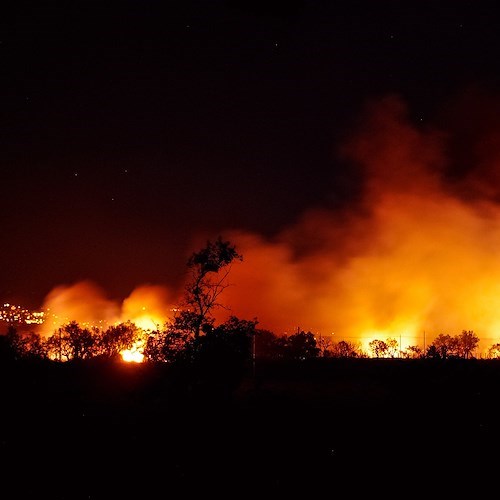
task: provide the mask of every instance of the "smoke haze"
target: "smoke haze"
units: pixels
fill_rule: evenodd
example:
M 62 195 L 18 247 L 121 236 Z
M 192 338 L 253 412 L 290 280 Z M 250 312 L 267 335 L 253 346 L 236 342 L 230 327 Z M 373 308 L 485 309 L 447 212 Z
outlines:
M 373 339 L 397 338 L 404 346 L 425 344 L 441 333 L 458 334 L 463 330 L 473 330 L 482 341 L 483 348 L 499 341 L 500 323 L 500 264 L 498 256 L 500 245 L 499 167 L 500 155 L 498 100 L 470 89 L 442 114 L 434 127 L 415 124 L 404 101 L 395 95 L 368 104 L 355 129 L 339 150 L 339 160 L 344 167 L 360 173 L 359 195 L 342 209 L 312 208 L 272 238 L 235 228 L 222 232 L 243 256 L 243 262 L 232 265 L 228 286 L 220 298 L 228 309 L 219 309 L 217 315 L 221 322 L 231 313 L 243 319 L 258 319 L 258 326 L 279 334 L 300 329 L 342 340 L 367 342 Z M 162 285 L 140 285 L 121 303 L 107 299 L 103 291 L 90 282 L 53 288 L 43 305 L 59 315 L 82 321 L 135 319 L 147 310 L 153 322 L 160 323 L 169 317 L 180 293 Z

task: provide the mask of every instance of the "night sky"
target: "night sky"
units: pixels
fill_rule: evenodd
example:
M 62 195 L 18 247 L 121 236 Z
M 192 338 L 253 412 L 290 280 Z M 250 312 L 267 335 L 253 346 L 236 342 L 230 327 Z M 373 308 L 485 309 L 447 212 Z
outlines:
M 454 165 L 447 174 L 451 180 L 467 170 L 467 152 L 460 152 L 461 137 L 473 135 L 483 121 L 475 106 L 456 107 L 465 92 L 496 97 L 493 105 L 482 105 L 495 121 L 500 71 L 500 11 L 493 2 L 471 1 L 396 2 L 260 1 L 124 1 L 8 2 L 0 17 L 1 104 L 0 177 L 2 185 L 0 299 L 38 308 L 54 286 L 92 279 L 114 299 L 121 300 L 142 283 L 176 285 L 181 281 L 188 255 L 207 239 L 235 230 L 250 232 L 270 242 L 314 207 L 339 214 L 358 201 L 364 178 L 355 164 L 339 155 L 339 146 L 356 126 L 365 104 L 395 94 L 407 104 L 413 127 L 456 128 Z

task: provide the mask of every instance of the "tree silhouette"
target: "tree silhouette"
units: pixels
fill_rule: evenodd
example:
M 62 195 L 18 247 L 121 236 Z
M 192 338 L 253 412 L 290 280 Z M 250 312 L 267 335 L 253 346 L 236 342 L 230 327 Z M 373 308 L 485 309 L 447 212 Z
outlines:
M 314 334 L 311 332 L 298 331 L 297 333 L 291 335 L 279 337 L 276 342 L 278 349 L 278 354 L 281 358 L 303 360 L 318 357 L 320 350 L 317 344 Z
M 190 369 L 190 377 L 194 380 L 192 384 L 205 395 L 210 395 L 214 397 L 230 397 L 233 390 L 237 388 L 245 374 L 251 369 L 253 345 L 257 321 L 242 320 L 232 315 L 225 323 L 220 324 L 188 344 L 187 355 L 182 361 L 187 361 Z
M 429 348 L 433 348 L 438 357 L 442 359 L 446 359 L 449 357 L 454 355 L 456 351 L 456 345 L 457 343 L 455 338 L 448 334 L 439 334 L 434 340 Z M 432 357 L 435 357 L 434 352 Z
M 463 330 L 461 334 L 453 336 L 448 334 L 439 334 L 434 340 L 427 350 L 426 356 L 431 357 L 444 359 L 451 358 L 460 358 L 467 359 L 473 356 L 474 351 L 476 350 L 479 343 L 479 339 L 473 331 L 469 331 Z
M 187 308 L 180 316 L 192 330 L 194 337 L 198 338 L 205 327 L 210 328 L 214 322 L 211 313 L 214 307 L 221 306 L 217 301 L 219 296 L 228 285 L 226 280 L 229 273 L 231 264 L 236 260 L 242 260 L 242 256 L 236 251 L 235 246 L 228 241 L 224 241 L 220 236 L 214 242 L 208 241 L 205 247 L 199 251 L 192 254 L 188 260 L 187 265 L 190 274 L 190 278 L 185 288 L 185 296 L 184 301 Z
M 500 343 L 496 343 L 492 345 L 491 345 L 488 350 L 488 358 L 491 359 L 500 359 Z
M 105 357 L 110 358 L 118 356 L 123 351 L 131 348 L 138 339 L 139 333 L 138 327 L 130 321 L 129 321 L 116 325 L 110 326 L 105 330 L 101 332 L 97 332 L 96 346 L 96 350 L 99 355 Z
M 393 358 L 397 356 L 398 350 L 400 350 L 399 342 L 394 338 L 388 338 L 385 342 L 387 346 L 386 356 Z
M 402 353 L 404 358 L 411 359 L 417 359 L 423 357 L 424 354 L 422 349 L 418 346 L 408 346 Z
M 143 352 L 146 360 L 156 362 L 165 362 L 170 363 L 184 359 L 190 349 L 189 348 L 192 341 L 191 330 L 186 328 L 185 322 L 183 316 L 177 316 L 172 321 L 165 324 L 163 329 L 159 329 L 152 332 L 148 335 Z
M 44 341 L 38 333 L 34 332 L 19 332 L 14 326 L 10 325 L 4 339 L 12 359 L 43 359 L 47 357 L 47 348 Z
M 230 362 L 243 363 L 248 362 L 252 356 L 252 346 L 257 320 L 242 320 L 232 315 L 228 320 L 210 331 L 203 337 L 198 339 L 199 346 L 198 353 L 199 358 L 207 361 L 211 364 L 218 364 L 230 360 Z
M 441 359 L 441 355 L 439 351 L 436 346 L 437 345 L 431 344 L 427 349 L 425 353 L 425 357 L 427 358 L 434 359 Z
M 327 336 L 319 335 L 319 337 L 317 340 L 317 346 L 319 349 L 320 356 L 325 357 L 329 357 L 331 354 L 330 349 L 332 345 L 332 339 Z
M 462 358 L 468 359 L 472 357 L 475 350 L 476 350 L 479 343 L 479 339 L 473 331 L 469 330 L 470 331 L 463 330 L 461 334 L 458 336 L 458 340 L 459 356 Z
M 373 354 L 376 358 L 386 357 L 388 352 L 389 348 L 386 342 L 381 340 L 375 339 L 369 342 L 369 348 Z
M 277 358 L 277 341 L 278 337 L 275 333 L 269 330 L 263 329 L 257 329 L 255 333 L 255 354 L 256 358 Z
M 94 329 L 94 334 L 90 329 L 81 327 L 76 321 L 71 321 L 57 329 L 55 333 L 47 339 L 48 352 L 50 357 L 60 361 L 79 360 L 88 359 L 94 356 L 95 352 L 98 330 Z
M 359 356 L 359 347 L 354 343 L 343 340 L 332 343 L 330 351 L 332 357 L 341 358 L 353 358 Z

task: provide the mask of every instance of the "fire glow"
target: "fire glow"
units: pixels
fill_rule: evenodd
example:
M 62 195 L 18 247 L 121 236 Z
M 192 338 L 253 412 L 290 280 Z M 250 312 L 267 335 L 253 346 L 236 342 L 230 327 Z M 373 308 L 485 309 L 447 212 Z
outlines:
M 259 327 L 280 334 L 301 329 L 326 335 L 334 332 L 336 340 L 360 341 L 365 346 L 373 339 L 396 338 L 403 349 L 410 345 L 424 346 L 441 333 L 457 334 L 464 330 L 473 330 L 481 340 L 480 348 L 498 342 L 500 337 L 500 203 L 500 187 L 495 182 L 500 147 L 496 146 L 499 126 L 485 131 L 481 140 L 469 137 L 476 161 L 452 176 L 453 160 L 448 154 L 449 137 L 441 131 L 419 128 L 411 123 L 404 103 L 399 98 L 389 97 L 368 107 L 357 133 L 347 140 L 340 152 L 342 157 L 363 172 L 362 193 L 357 201 L 342 210 L 319 208 L 309 210 L 297 221 L 271 238 L 231 228 L 223 233 L 243 256 L 243 262 L 232 267 L 229 279 L 231 284 L 220 297 L 227 309 L 218 309 L 217 319 L 222 321 L 230 314 L 247 319 L 257 318 Z M 141 285 L 120 304 L 107 298 L 100 288 L 89 282 L 54 288 L 43 304 L 61 318 L 97 322 L 137 321 L 141 328 L 152 328 L 168 320 L 179 295 L 165 286 Z M 57 321 L 47 325 L 52 330 Z

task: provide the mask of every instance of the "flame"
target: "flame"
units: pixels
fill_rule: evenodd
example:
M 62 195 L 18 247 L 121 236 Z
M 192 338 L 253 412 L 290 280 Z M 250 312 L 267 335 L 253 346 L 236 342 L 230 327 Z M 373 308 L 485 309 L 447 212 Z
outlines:
M 144 358 L 143 351 L 144 345 L 144 341 L 138 341 L 129 349 L 123 350 L 120 354 L 124 362 L 134 362 L 139 363 L 143 362 Z
M 259 326 L 279 334 L 292 331 L 335 332 L 335 340 L 359 341 L 366 347 L 372 339 L 396 338 L 402 350 L 408 346 L 426 346 L 440 333 L 457 334 L 464 330 L 473 330 L 481 340 L 481 350 L 500 341 L 500 186 L 498 173 L 500 162 L 500 104 L 493 98 L 478 97 L 471 92 L 456 100 L 456 109 L 451 103 L 440 128 L 413 124 L 406 105 L 400 98 L 392 96 L 368 104 L 357 128 L 339 149 L 339 161 L 351 176 L 358 175 L 359 187 L 356 199 L 342 208 L 312 207 L 286 228 L 269 237 L 235 228 L 225 231 L 223 236 L 232 241 L 243 256 L 243 262 L 232 266 L 228 286 L 219 298 L 225 307 L 216 311 L 217 319 L 222 322 L 229 314 L 258 320 Z M 170 316 L 174 294 L 168 288 L 145 285 L 137 288 L 120 304 L 109 300 L 93 284 L 85 283 L 56 288 L 47 296 L 46 305 L 61 318 L 109 321 L 132 320 L 145 329 L 162 323 Z M 467 127 L 460 124 L 460 109 L 467 109 Z
M 125 362 L 134 362 L 139 363 L 143 362 L 144 358 L 144 355 L 140 352 L 138 351 L 126 350 L 121 353 L 122 357 Z
M 490 197 L 493 189 L 500 194 L 500 184 L 490 185 L 486 197 L 478 187 L 478 176 L 469 171 L 451 182 L 454 164 L 445 153 L 450 147 L 448 137 L 441 131 L 422 129 L 411 124 L 405 104 L 399 98 L 389 97 L 381 102 L 370 104 L 357 132 L 341 149 L 342 158 L 365 175 L 359 200 L 343 210 L 310 209 L 297 222 L 271 238 L 237 230 L 228 234 L 244 256 L 244 263 L 231 270 L 232 285 L 224 292 L 224 301 L 234 315 L 245 317 L 257 317 L 261 327 L 277 332 L 292 331 L 299 326 L 304 330 L 336 333 L 337 340 L 360 340 L 366 346 L 375 336 L 382 340 L 391 337 L 401 340 L 401 347 L 427 344 L 440 333 L 458 334 L 463 330 L 472 330 L 480 337 L 482 349 L 499 341 L 500 329 L 500 205 Z M 474 192 L 465 190 L 470 178 L 474 179 Z
M 121 320 L 129 320 L 144 330 L 156 330 L 168 320 L 174 307 L 173 292 L 164 286 L 156 285 L 142 285 L 135 288 L 129 296 L 123 301 L 122 305 Z
M 145 330 L 154 330 L 166 322 L 174 309 L 173 294 L 166 286 L 154 285 L 141 285 L 135 288 L 121 303 L 107 298 L 104 289 L 89 280 L 67 285 L 61 285 L 54 288 L 46 297 L 42 308 L 47 311 L 44 329 L 46 334 L 52 334 L 54 330 L 70 321 L 75 321 L 85 326 L 89 325 L 103 328 L 128 321 Z
M 143 333 L 131 349 L 125 350 L 120 353 L 124 361 L 135 362 L 142 362 L 144 357 L 142 353 L 148 332 L 158 329 L 166 322 L 174 308 L 172 291 L 165 286 L 145 284 L 137 287 L 120 303 L 107 298 L 104 290 L 93 282 L 88 280 L 68 285 L 61 285 L 53 289 L 47 296 L 44 303 L 44 308 L 47 312 L 41 331 L 46 336 L 53 334 L 58 328 L 71 321 L 76 321 L 82 326 L 97 327 L 104 330 L 109 326 L 130 321 L 138 327 Z

